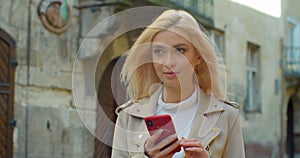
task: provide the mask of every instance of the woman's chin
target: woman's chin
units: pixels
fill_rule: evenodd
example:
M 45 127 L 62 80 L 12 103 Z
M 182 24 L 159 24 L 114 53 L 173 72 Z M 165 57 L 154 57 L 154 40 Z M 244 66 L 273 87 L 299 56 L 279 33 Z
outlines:
M 166 87 L 175 88 L 179 88 L 180 86 L 180 85 L 177 79 L 175 80 L 168 80 L 163 82 L 164 86 Z

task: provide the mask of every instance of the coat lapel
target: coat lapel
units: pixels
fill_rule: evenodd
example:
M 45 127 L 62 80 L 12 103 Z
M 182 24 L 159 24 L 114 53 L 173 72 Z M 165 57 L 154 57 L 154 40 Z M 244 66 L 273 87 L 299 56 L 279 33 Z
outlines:
M 146 126 L 143 119 L 148 116 L 155 115 L 156 111 L 157 103 L 158 98 L 163 88 L 161 84 L 157 85 L 155 85 L 152 95 L 148 98 L 142 99 L 133 105 L 128 107 L 124 109 L 125 112 L 135 117 L 139 118 L 138 120 L 143 122 L 141 123 L 136 125 L 139 125 L 139 127 L 137 127 L 137 132 L 134 133 L 132 137 L 132 143 L 136 146 L 138 151 L 143 151 L 143 147 L 144 143 L 149 136 Z
M 145 98 L 138 101 L 139 102 L 134 103 L 134 105 L 124 109 L 125 112 L 133 116 L 141 118 L 144 118 L 148 116 L 155 115 L 156 111 L 158 98 L 161 92 L 163 87 L 162 84 L 154 84 L 151 89 L 154 89 L 150 91 L 154 92 L 150 96 L 149 98 Z
M 220 134 L 220 130 L 216 125 L 217 122 L 222 112 L 224 111 L 223 104 L 213 97 L 204 93 L 203 91 L 199 90 L 200 91 L 200 95 L 198 99 L 200 99 L 200 104 L 190 132 L 189 137 L 192 138 L 198 138 L 198 139 L 204 147 L 207 147 L 211 141 L 215 138 Z

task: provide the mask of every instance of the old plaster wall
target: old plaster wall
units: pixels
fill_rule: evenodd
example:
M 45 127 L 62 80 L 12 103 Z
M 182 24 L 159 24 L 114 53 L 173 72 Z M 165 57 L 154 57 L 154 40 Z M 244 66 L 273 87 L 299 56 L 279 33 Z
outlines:
M 299 98 L 300 98 L 299 85 L 299 77 L 287 77 L 285 78 L 284 79 L 284 97 L 283 99 L 285 103 L 283 107 L 282 108 L 283 114 L 286 114 L 288 110 L 288 102 L 292 100 L 293 111 L 294 129 L 293 133 L 300 133 L 300 114 L 299 116 L 300 111 Z M 283 1 L 283 7 L 285 11 L 283 14 L 284 18 L 284 25 L 285 35 L 283 41 L 284 41 L 284 45 L 288 47 L 291 46 L 291 41 L 289 36 L 288 38 L 288 33 L 289 23 L 292 22 L 295 26 L 294 34 L 293 45 L 296 49 L 300 47 L 300 12 L 298 8 L 299 4 L 300 6 L 300 1 L 295 0 L 292 0 L 288 1 Z M 287 140 L 288 131 L 284 129 L 288 129 L 288 123 L 287 123 L 291 117 L 292 116 L 283 115 L 282 121 L 284 122 L 283 127 L 283 134 L 285 139 L 283 139 L 288 145 L 288 138 Z M 296 158 L 299 154 L 299 138 L 294 138 L 294 143 L 295 149 L 294 149 L 297 153 Z M 298 51 L 296 50 L 296 52 L 300 52 Z
M 279 85 L 282 84 L 281 78 L 280 65 L 279 65 L 281 49 L 281 43 L 280 39 L 283 37 L 282 19 L 271 16 L 231 1 L 223 0 L 221 1 L 215 1 L 215 24 L 217 28 L 224 31 L 225 37 L 225 58 L 227 66 L 229 90 L 234 94 L 234 100 L 242 105 L 240 110 L 247 155 L 253 157 L 251 154 L 256 154 L 254 157 L 268 157 L 272 155 L 278 155 L 279 149 L 279 144 L 281 136 L 281 107 L 283 103 L 281 97 L 281 89 L 276 89 L 276 80 L 278 81 Z M 259 80 L 260 84 L 261 112 L 247 113 L 243 110 L 246 96 L 247 81 L 246 74 L 246 64 L 247 42 L 250 42 L 260 46 L 260 75 Z
M 94 138 L 86 128 L 79 117 L 74 105 L 72 94 L 72 72 L 73 64 L 78 46 L 79 27 L 78 22 L 79 18 L 79 14 L 78 10 L 71 8 L 71 23 L 67 31 L 59 35 L 53 34 L 44 28 L 37 14 L 37 8 L 39 0 L 10 1 L 4 0 L 0 0 L 0 27 L 10 34 L 16 41 L 16 49 L 18 65 L 16 70 L 15 85 L 15 118 L 17 121 L 17 125 L 14 130 L 14 157 L 22 158 L 26 156 L 31 157 L 92 157 L 93 153 L 93 143 Z M 68 5 L 72 6 L 79 2 L 76 0 L 67 0 Z M 27 59 L 28 53 L 27 48 L 29 48 L 30 58 L 29 68 L 27 65 Z M 29 11 L 31 20 L 28 19 Z M 30 45 L 27 44 L 30 39 Z M 30 26 L 30 33 L 29 31 L 28 26 Z

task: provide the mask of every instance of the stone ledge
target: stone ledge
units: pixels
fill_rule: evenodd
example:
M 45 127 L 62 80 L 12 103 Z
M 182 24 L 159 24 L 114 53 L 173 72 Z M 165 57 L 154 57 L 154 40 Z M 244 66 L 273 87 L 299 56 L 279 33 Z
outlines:
M 17 103 L 21 105 L 25 105 L 27 104 L 31 106 L 46 107 L 53 107 L 64 108 L 62 107 L 68 108 L 72 107 L 72 96 L 70 91 L 66 90 L 51 88 L 40 87 L 30 86 L 29 87 L 24 85 L 17 84 L 15 87 L 15 103 Z
M 44 71 L 40 68 L 36 67 L 30 67 L 30 80 L 29 82 L 30 86 L 45 88 L 57 89 L 61 89 L 66 91 L 70 91 L 72 88 L 72 72 L 67 72 L 65 71 L 63 72 L 59 70 L 55 71 Z M 27 83 L 27 67 L 25 66 L 19 66 L 17 67 L 16 76 L 16 80 L 15 78 L 16 83 L 22 85 L 26 85 Z

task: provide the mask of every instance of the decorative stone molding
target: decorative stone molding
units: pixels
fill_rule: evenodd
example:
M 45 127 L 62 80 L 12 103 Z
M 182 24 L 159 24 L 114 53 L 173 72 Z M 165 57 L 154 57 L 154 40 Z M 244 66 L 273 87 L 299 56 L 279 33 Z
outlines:
M 70 25 L 71 15 L 71 11 L 70 7 L 67 3 L 66 0 L 41 0 L 38 6 L 37 11 L 38 14 L 42 23 L 47 30 L 56 34 L 60 34 L 64 32 L 68 27 Z

